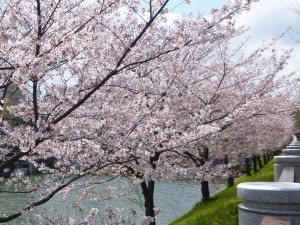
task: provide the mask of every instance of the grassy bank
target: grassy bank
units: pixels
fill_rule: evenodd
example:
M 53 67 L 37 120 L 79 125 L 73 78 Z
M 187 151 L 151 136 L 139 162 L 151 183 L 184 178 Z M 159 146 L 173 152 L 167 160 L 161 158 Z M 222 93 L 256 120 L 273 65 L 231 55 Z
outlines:
M 272 160 L 255 174 L 252 173 L 252 176 L 243 176 L 235 181 L 235 186 L 233 187 L 227 188 L 217 193 L 209 200 L 202 203 L 198 203 L 192 210 L 173 221 L 170 225 L 238 225 L 238 205 L 241 201 L 237 196 L 237 190 L 236 188 L 237 184 L 244 182 L 267 181 L 274 181 L 273 160 Z

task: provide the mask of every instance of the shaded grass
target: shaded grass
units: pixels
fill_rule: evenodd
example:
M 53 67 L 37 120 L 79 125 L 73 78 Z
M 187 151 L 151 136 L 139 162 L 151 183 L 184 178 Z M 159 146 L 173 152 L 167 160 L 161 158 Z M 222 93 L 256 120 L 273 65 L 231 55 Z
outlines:
M 272 160 L 256 173 L 249 176 L 243 176 L 236 180 L 234 186 L 223 190 L 215 194 L 211 199 L 204 202 L 197 203 L 192 210 L 183 215 L 174 221 L 169 224 L 172 225 L 238 225 L 238 204 L 242 202 L 237 196 L 237 190 L 236 186 L 240 183 L 244 182 L 269 181 L 274 181 L 274 177 L 273 160 Z

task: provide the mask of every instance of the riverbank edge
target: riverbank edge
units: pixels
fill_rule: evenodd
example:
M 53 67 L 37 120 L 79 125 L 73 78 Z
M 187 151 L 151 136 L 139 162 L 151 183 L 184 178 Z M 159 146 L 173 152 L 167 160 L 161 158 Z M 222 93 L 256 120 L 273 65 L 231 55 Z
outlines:
M 236 188 L 239 183 L 245 182 L 270 181 L 274 181 L 274 161 L 272 160 L 265 165 L 256 173 L 252 173 L 251 177 L 244 175 L 237 179 L 234 186 L 229 188 L 225 187 L 213 194 L 210 199 L 204 202 L 200 202 L 195 205 L 192 209 L 176 219 L 168 225 L 231 225 L 238 225 L 238 204 L 241 203 L 241 199 L 238 198 L 236 194 L 237 191 Z

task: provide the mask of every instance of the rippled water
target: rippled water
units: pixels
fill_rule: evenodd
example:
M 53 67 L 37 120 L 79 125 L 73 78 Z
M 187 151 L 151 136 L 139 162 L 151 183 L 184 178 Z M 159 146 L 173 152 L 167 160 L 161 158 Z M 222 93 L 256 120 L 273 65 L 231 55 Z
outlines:
M 202 198 L 200 190 L 201 190 L 200 181 L 175 181 L 173 182 L 156 182 L 154 199 L 155 203 L 155 207 L 161 209 L 161 211 L 157 216 L 156 220 L 158 225 L 162 225 L 167 224 L 193 207 Z M 142 196 L 138 185 L 136 188 L 137 191 L 129 196 L 121 197 L 117 199 L 98 202 L 88 201 L 84 201 L 83 204 L 88 210 L 94 207 L 100 208 L 100 210 L 105 210 L 106 206 L 110 205 L 115 208 L 122 208 L 126 209 L 131 208 L 135 209 L 138 213 L 136 220 L 137 222 L 144 214 L 143 209 L 139 200 L 139 196 Z M 0 210 L 1 214 L 6 213 L 8 214 L 13 211 L 20 208 L 30 202 L 31 198 L 23 194 L 14 194 L 0 193 Z M 50 201 L 38 208 L 39 209 L 56 207 L 59 212 L 63 212 L 66 217 L 70 216 L 71 218 L 74 212 L 70 206 L 71 202 L 75 198 L 77 194 L 73 192 L 68 200 L 63 200 L 61 196 L 56 196 Z M 209 187 L 211 194 L 225 187 L 225 183 L 220 182 L 218 183 L 210 183 Z M 106 185 L 109 185 L 119 185 L 125 183 L 132 185 L 127 179 L 116 179 Z M 101 185 L 96 191 L 101 192 L 105 186 L 105 185 Z M 16 224 L 23 219 L 20 219 L 6 224 Z M 33 217 L 35 215 L 27 215 Z
M 163 209 L 162 213 L 158 215 L 157 224 L 167 224 L 193 207 L 196 203 L 200 201 L 202 197 L 201 193 L 201 189 L 200 182 L 184 181 L 185 182 L 176 181 L 178 182 L 163 183 L 159 183 L 156 190 L 155 197 L 155 201 L 157 202 L 157 206 Z M 211 183 L 209 187 L 210 189 L 210 193 L 213 193 L 226 186 L 224 183 Z

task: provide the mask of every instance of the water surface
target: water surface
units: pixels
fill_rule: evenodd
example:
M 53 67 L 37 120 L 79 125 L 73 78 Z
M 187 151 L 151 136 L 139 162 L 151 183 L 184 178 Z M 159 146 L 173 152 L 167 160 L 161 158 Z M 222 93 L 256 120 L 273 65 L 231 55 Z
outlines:
M 162 225 L 167 224 L 179 216 L 191 209 L 197 202 L 202 201 L 200 181 L 174 181 L 172 182 L 156 182 L 154 198 L 156 208 L 160 209 L 156 220 L 158 225 Z M 106 184 L 102 184 L 94 190 L 97 193 L 101 193 L 109 186 L 116 186 L 126 184 L 133 188 L 135 190 L 128 196 L 119 197 L 119 198 L 111 200 L 105 200 L 98 202 L 87 200 L 82 201 L 83 206 L 88 210 L 92 208 L 98 208 L 102 211 L 104 211 L 108 204 L 115 208 L 123 208 L 127 210 L 131 208 L 137 211 L 138 215 L 136 216 L 135 221 L 139 221 L 143 217 L 144 213 L 141 200 L 142 198 L 141 190 L 139 186 L 135 186 L 126 178 L 121 179 L 116 179 Z M 18 194 L 0 193 L 0 210 L 1 214 L 8 214 L 31 202 L 33 198 L 25 194 Z M 59 213 L 63 213 L 64 216 L 69 217 L 73 217 L 75 212 L 71 206 L 72 202 L 76 199 L 80 191 L 78 192 L 71 192 L 68 199 L 64 200 L 61 195 L 56 196 L 48 202 L 36 209 L 37 210 L 54 208 L 55 207 Z M 216 183 L 210 183 L 209 187 L 211 194 L 226 186 L 224 182 L 220 181 Z M 7 224 L 17 224 L 25 219 L 22 217 Z M 36 220 L 34 212 L 26 215 Z

